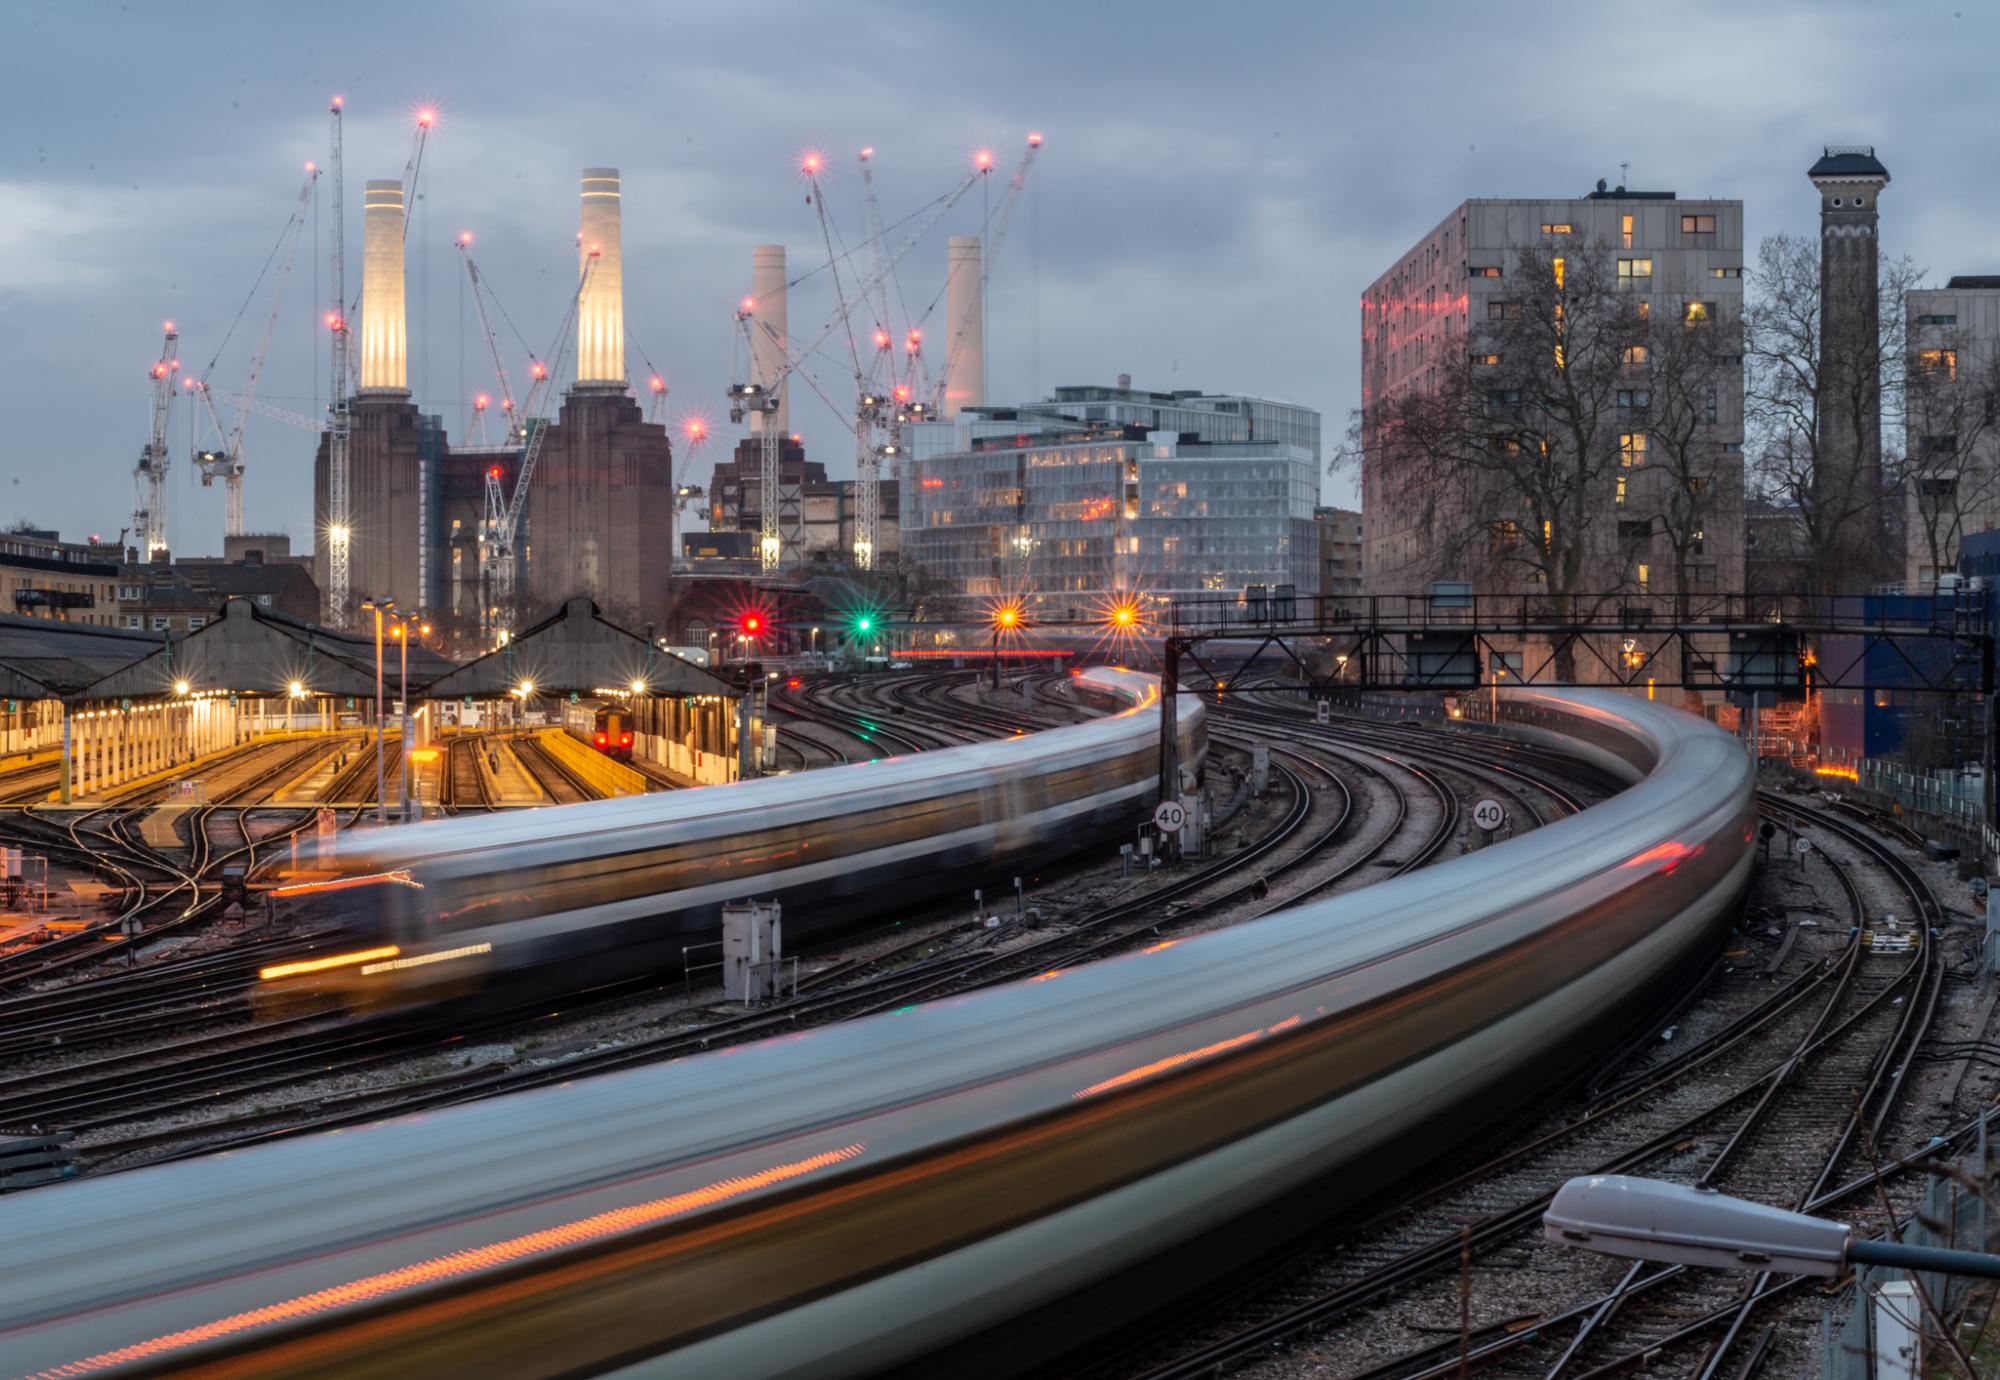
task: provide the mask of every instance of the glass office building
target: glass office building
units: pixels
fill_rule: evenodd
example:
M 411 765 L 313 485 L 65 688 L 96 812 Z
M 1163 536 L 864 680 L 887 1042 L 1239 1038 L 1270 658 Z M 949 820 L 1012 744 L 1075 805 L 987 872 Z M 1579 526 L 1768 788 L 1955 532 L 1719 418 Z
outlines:
M 1055 398 L 1028 408 L 972 408 L 958 420 L 964 449 L 916 456 L 906 463 L 901 495 L 903 549 L 931 574 L 971 598 L 1020 598 L 1042 617 L 1092 617 L 1121 595 L 1167 600 L 1177 595 L 1235 593 L 1253 585 L 1292 585 L 1305 594 L 1317 589 L 1318 414 L 1267 400 L 1195 394 L 1145 394 L 1124 388 L 1060 388 Z

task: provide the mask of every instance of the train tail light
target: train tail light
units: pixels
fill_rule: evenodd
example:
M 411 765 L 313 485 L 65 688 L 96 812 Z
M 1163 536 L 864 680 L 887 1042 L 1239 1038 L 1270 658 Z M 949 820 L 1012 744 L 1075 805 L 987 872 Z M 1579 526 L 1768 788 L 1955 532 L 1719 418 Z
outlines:
M 620 746 L 631 746 L 634 737 L 629 733 L 621 735 Z
M 596 745 L 600 747 L 608 745 L 608 734 L 604 733 L 598 733 L 595 739 Z

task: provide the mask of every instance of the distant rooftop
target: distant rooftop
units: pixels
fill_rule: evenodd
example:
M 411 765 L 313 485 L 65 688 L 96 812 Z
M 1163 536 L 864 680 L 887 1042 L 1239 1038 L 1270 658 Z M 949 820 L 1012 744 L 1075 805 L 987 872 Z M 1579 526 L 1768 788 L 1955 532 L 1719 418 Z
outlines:
M 1823 156 L 1809 169 L 1808 176 L 1812 178 L 1879 178 L 1885 181 L 1890 180 L 1890 174 L 1884 165 L 1876 158 L 1873 146 L 1853 145 L 1829 145 L 1823 147 Z
M 1946 284 L 1946 289 L 2000 289 L 2000 275 L 1953 275 Z
M 1632 190 L 1622 185 L 1608 188 L 1605 179 L 1599 179 L 1594 190 L 1587 194 L 1586 199 L 1597 200 L 1677 200 L 1677 193 L 1670 191 L 1642 191 Z

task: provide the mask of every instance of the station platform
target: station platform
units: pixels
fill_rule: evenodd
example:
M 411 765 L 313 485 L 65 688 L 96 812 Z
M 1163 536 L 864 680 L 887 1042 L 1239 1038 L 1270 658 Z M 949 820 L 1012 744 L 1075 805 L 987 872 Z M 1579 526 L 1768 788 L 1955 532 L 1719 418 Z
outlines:
M 489 801 L 496 806 L 534 806 L 550 804 L 550 797 L 531 773 L 523 765 L 508 741 L 495 737 L 484 744 L 479 760 L 479 769 L 484 780 Z

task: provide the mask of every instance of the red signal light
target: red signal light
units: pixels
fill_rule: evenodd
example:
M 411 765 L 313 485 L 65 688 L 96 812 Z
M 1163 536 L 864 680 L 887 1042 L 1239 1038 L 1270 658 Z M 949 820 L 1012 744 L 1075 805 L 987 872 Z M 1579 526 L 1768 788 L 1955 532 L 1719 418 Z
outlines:
M 797 689 L 801 687 L 802 683 L 800 678 L 794 677 L 787 680 L 786 684 L 788 689 Z
M 760 632 L 762 628 L 762 620 L 760 615 L 755 613 L 746 613 L 740 620 L 740 628 L 745 634 L 754 635 Z

